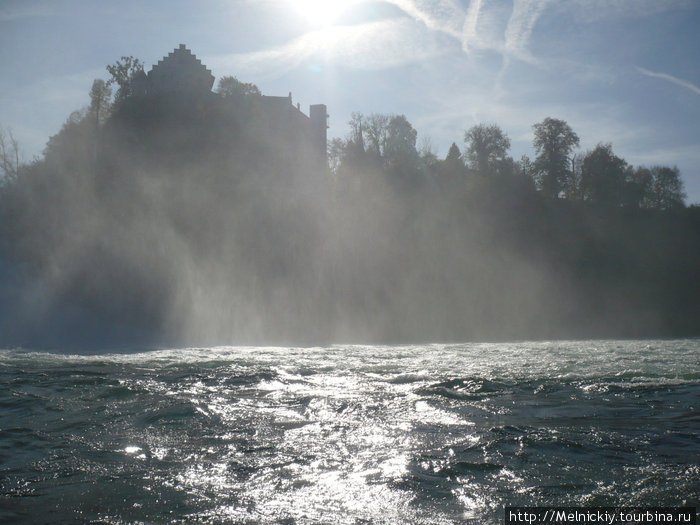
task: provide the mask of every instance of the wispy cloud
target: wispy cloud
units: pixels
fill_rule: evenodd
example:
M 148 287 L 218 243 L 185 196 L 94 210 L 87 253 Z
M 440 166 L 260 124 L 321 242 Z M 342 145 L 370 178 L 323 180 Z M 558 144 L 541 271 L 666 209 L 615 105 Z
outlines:
M 277 76 L 292 70 L 310 60 L 331 60 L 337 65 L 360 69 L 383 69 L 423 60 L 441 54 L 445 50 L 430 32 L 420 25 L 409 19 L 399 19 L 349 26 L 334 27 L 307 33 L 283 46 L 244 54 L 233 54 L 207 58 L 207 64 L 220 70 L 234 70 L 248 74 L 264 75 L 271 74 Z
M 465 18 L 463 26 L 462 45 L 463 50 L 468 53 L 472 47 L 479 42 L 477 31 L 479 19 L 482 7 L 483 0 L 472 0 Z
M 415 20 L 424 24 L 428 29 L 441 32 L 460 41 L 463 51 L 468 54 L 475 50 L 491 50 L 510 55 L 515 58 L 532 61 L 532 57 L 526 51 L 529 40 L 538 18 L 553 0 L 514 0 L 512 7 L 507 3 L 487 3 L 482 0 L 471 0 L 467 10 L 453 0 L 385 0 L 399 8 L 407 15 Z
M 461 6 L 451 0 L 385 0 L 389 3 L 394 5 L 416 20 L 425 24 L 429 29 L 442 32 L 455 38 L 460 39 L 462 35 L 462 21 L 465 15 L 464 11 Z
M 529 52 L 528 45 L 537 21 L 548 6 L 553 0 L 514 0 L 513 7 L 505 32 L 505 42 L 503 48 L 503 59 L 501 69 L 496 78 L 494 89 L 497 97 L 503 97 L 506 93 L 503 83 L 505 75 L 511 64 L 511 59 L 515 58 L 535 65 L 539 61 Z
M 506 3 L 495 5 L 479 0 L 472 0 L 467 10 L 457 0 L 384 0 L 402 11 L 405 16 L 394 19 L 349 26 L 336 26 L 307 33 L 282 46 L 244 54 L 237 54 L 210 58 L 210 65 L 224 69 L 231 67 L 254 74 L 264 74 L 273 70 L 277 74 L 293 70 L 311 58 L 329 58 L 352 67 L 367 69 L 377 69 L 405 64 L 454 50 L 450 40 L 460 44 L 467 55 L 476 50 L 492 50 L 513 58 L 534 62 L 533 58 L 526 50 L 537 19 L 553 0 L 515 0 L 512 7 Z
M 536 23 L 542 14 L 552 2 L 552 0 L 514 0 L 513 9 L 505 33 L 505 53 L 511 56 L 528 61 L 534 60 L 527 48 Z
M 538 20 L 548 7 L 552 4 L 554 0 L 514 0 L 511 8 L 503 4 L 488 4 L 481 0 L 472 0 L 464 17 L 461 42 L 463 50 L 468 53 L 474 50 L 491 50 L 502 54 L 504 58 L 503 71 L 508 68 L 511 59 L 535 63 L 537 59 L 529 52 L 528 45 Z
M 650 77 L 662 79 L 688 89 L 699 95 L 700 95 L 700 88 L 690 82 L 686 81 L 665 73 L 655 72 L 646 69 L 635 65 L 636 70 L 643 74 Z

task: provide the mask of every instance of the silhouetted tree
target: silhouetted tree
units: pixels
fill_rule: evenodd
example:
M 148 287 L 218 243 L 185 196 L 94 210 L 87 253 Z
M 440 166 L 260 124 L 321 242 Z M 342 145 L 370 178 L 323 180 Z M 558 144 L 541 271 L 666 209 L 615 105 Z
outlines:
M 666 210 L 680 208 L 684 206 L 684 200 L 686 196 L 683 187 L 683 182 L 680 177 L 680 173 L 678 167 L 655 166 L 650 169 L 652 180 L 648 199 L 649 207 L 662 210 Z
M 328 161 L 330 170 L 333 174 L 338 175 L 340 167 L 342 163 L 346 148 L 346 142 L 339 138 L 334 138 L 328 141 L 327 150 Z
M 353 142 L 356 148 L 365 151 L 363 133 L 363 122 L 364 116 L 359 112 L 351 112 L 351 119 L 348 123 L 351 129 L 350 134 L 348 140 Z
M 90 98 L 89 113 L 94 120 L 96 126 L 103 124 L 107 119 L 109 115 L 111 107 L 110 100 L 111 102 L 112 90 L 103 79 L 95 79 L 90 90 Z
M 115 103 L 119 104 L 128 98 L 132 93 L 132 80 L 137 73 L 143 74 L 143 64 L 137 59 L 132 56 L 122 56 L 120 60 L 111 65 L 108 65 L 106 68 L 112 78 L 107 83 L 108 87 L 115 83 L 119 86 L 115 96 Z
M 421 143 L 419 152 L 420 158 L 420 168 L 424 173 L 424 174 L 432 177 L 437 175 L 439 170 L 440 161 L 433 150 L 432 142 L 430 138 L 426 136 L 421 138 Z
M 0 185 L 13 180 L 17 177 L 20 168 L 19 151 L 18 143 L 11 130 L 4 131 L 0 128 Z
M 649 168 L 643 166 L 639 166 L 635 169 L 629 168 L 626 178 L 626 205 L 638 208 L 651 208 L 650 200 L 652 191 L 653 176 Z
M 515 162 L 513 158 L 509 156 L 507 156 L 502 159 L 497 160 L 494 165 L 492 173 L 500 177 L 511 177 L 516 175 L 520 173 L 520 169 L 519 164 Z
M 535 167 L 533 163 L 527 155 L 523 155 L 518 163 L 519 167 L 519 173 L 524 176 L 531 177 L 534 181 L 535 175 Z
M 465 182 L 467 173 L 467 169 L 462 159 L 462 156 L 458 146 L 453 142 L 448 151 L 448 153 L 444 160 L 441 161 L 437 172 L 440 182 L 449 195 L 453 196 L 453 191 L 464 191 L 466 187 Z
M 224 76 L 219 79 L 218 85 L 216 91 L 218 93 L 224 98 L 232 97 L 255 96 L 261 96 L 262 94 L 259 88 L 254 83 L 243 83 L 233 76 Z
M 445 159 L 446 162 L 451 164 L 462 163 L 462 156 L 458 146 L 454 141 L 451 146 Z
M 388 163 L 392 165 L 400 165 L 403 167 L 417 167 L 418 153 L 416 149 L 417 132 L 404 115 L 393 116 L 389 121 L 384 155 Z
M 609 206 L 618 206 L 625 203 L 624 195 L 626 180 L 625 180 L 627 164 L 623 159 L 613 154 L 611 144 L 600 144 L 593 150 L 588 152 L 583 158 L 581 168 L 581 191 L 584 199 L 597 204 Z
M 469 167 L 474 170 L 483 175 L 493 175 L 499 173 L 499 169 L 503 167 L 503 162 L 506 158 L 506 153 L 510 147 L 510 140 L 500 127 L 494 124 L 491 125 L 479 124 L 474 126 L 465 132 L 464 138 L 467 148 L 466 153 Z
M 358 112 L 351 112 L 351 118 L 348 122 L 350 129 L 346 139 L 334 139 L 330 141 L 329 150 L 329 161 L 331 164 L 331 169 L 337 173 L 354 172 L 361 171 L 368 166 L 368 156 L 365 150 L 363 134 L 364 134 L 363 124 L 364 116 Z M 332 168 L 335 163 L 335 169 Z
M 583 200 L 583 192 L 581 183 L 584 154 L 573 154 L 570 163 L 570 168 L 566 174 L 561 192 L 562 197 L 568 200 Z M 536 174 L 536 170 L 533 169 L 533 178 Z
M 380 158 L 384 156 L 388 139 L 390 116 L 385 114 L 379 114 L 375 113 L 368 116 L 363 123 L 362 129 L 364 134 L 366 148 L 367 152 L 372 153 L 375 157 Z
M 547 196 L 556 198 L 564 188 L 570 171 L 570 155 L 574 147 L 578 146 L 579 138 L 565 121 L 547 117 L 542 123 L 534 124 L 534 139 L 533 144 L 537 153 L 534 164 L 535 170 L 535 179 L 540 190 Z
M 58 133 L 50 137 L 43 152 L 46 162 L 60 168 L 64 176 L 75 177 L 84 170 L 78 168 L 93 161 L 95 139 L 93 121 L 88 116 L 88 112 L 84 109 L 72 112 Z

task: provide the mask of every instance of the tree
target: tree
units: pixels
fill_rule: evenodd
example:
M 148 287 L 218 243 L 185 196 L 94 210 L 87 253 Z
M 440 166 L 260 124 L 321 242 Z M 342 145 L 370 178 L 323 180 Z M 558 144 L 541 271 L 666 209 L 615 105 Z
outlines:
M 364 124 L 363 129 L 366 140 L 365 140 L 367 151 L 372 153 L 378 158 L 384 156 L 389 132 L 389 123 L 391 119 L 390 115 L 374 113 L 368 116 Z
M 447 185 L 446 187 L 451 191 L 455 188 L 455 185 L 463 187 L 465 182 L 466 170 L 459 147 L 453 142 L 449 149 L 446 158 L 439 163 L 438 174 L 440 178 L 440 182 Z
M 348 140 L 353 142 L 357 148 L 361 150 L 364 154 L 365 149 L 364 145 L 363 132 L 363 120 L 364 116 L 359 112 L 351 112 L 351 119 L 348 123 L 351 129 L 350 135 L 348 138 Z
M 534 175 L 535 171 L 534 165 L 530 158 L 526 155 L 522 155 L 521 159 L 518 162 L 518 171 L 522 176 L 530 177 L 534 179 Z
M 390 118 L 388 125 L 386 142 L 384 154 L 385 158 L 390 164 L 415 165 L 418 158 L 418 153 L 416 149 L 417 132 L 403 114 Z
M 547 117 L 540 123 L 533 125 L 534 133 L 533 144 L 537 154 L 534 164 L 536 181 L 540 190 L 546 195 L 554 198 L 559 197 L 560 192 L 565 188 L 566 180 L 569 175 L 570 155 L 574 148 L 579 145 L 579 138 L 565 121 Z
M 676 167 L 671 168 L 666 166 L 654 166 L 650 170 L 652 176 L 651 189 L 651 193 L 648 199 L 650 207 L 662 210 L 674 209 L 683 207 L 686 195 L 683 188 L 683 183 L 680 177 L 679 169 Z
M 90 90 L 90 103 L 88 111 L 90 116 L 93 118 L 96 126 L 101 125 L 108 118 L 111 107 L 110 101 L 111 99 L 112 91 L 108 84 L 103 79 L 95 79 Z
M 220 94 L 222 98 L 252 96 L 261 96 L 262 94 L 259 88 L 254 83 L 243 83 L 233 76 L 225 76 L 220 78 L 217 87 L 216 92 Z
M 463 164 L 462 162 L 461 153 L 458 147 L 454 141 L 451 146 L 445 159 L 446 163 L 457 165 L 458 164 Z
M 583 200 L 583 193 L 581 181 L 582 177 L 583 162 L 585 157 L 584 154 L 575 154 L 571 156 L 570 164 L 570 168 L 567 172 L 561 190 L 561 196 L 568 200 Z M 535 178 L 537 174 L 533 167 L 532 177 Z
M 332 148 L 329 152 L 329 159 L 331 163 L 331 170 L 337 173 L 342 172 L 346 167 L 355 170 L 367 167 L 367 157 L 364 145 L 363 134 L 363 122 L 364 116 L 358 112 L 351 112 L 351 119 L 348 123 L 350 127 L 350 132 L 345 140 L 339 139 L 332 139 L 331 144 Z
M 581 192 L 584 199 L 594 203 L 606 206 L 618 206 L 625 203 L 624 193 L 625 189 L 627 164 L 625 160 L 613 154 L 611 144 L 600 144 L 593 150 L 588 152 L 583 158 L 581 166 Z
M 9 128 L 6 133 L 0 128 L 0 185 L 12 180 L 16 179 L 20 168 L 19 151 L 18 142 Z
M 420 147 L 419 152 L 420 156 L 421 168 L 425 174 L 432 176 L 436 175 L 439 169 L 440 161 L 433 149 L 432 140 L 427 136 L 423 136 L 420 141 Z
M 56 172 L 70 179 L 74 179 L 88 172 L 86 165 L 94 161 L 95 136 L 93 122 L 85 108 L 81 110 L 72 112 L 58 133 L 50 137 L 43 151 L 45 162 L 55 168 L 61 167 Z
M 649 208 L 652 191 L 653 176 L 649 168 L 643 166 L 639 166 L 635 169 L 629 168 L 626 177 L 626 205 L 631 207 L 642 208 Z
M 465 132 L 464 139 L 467 146 L 466 154 L 469 167 L 474 170 L 483 175 L 491 175 L 499 173 L 499 168 L 506 159 L 506 153 L 510 147 L 510 140 L 500 127 L 494 124 L 491 125 L 479 124 L 474 126 Z
M 334 174 L 337 175 L 344 158 L 347 146 L 346 142 L 339 138 L 333 138 L 328 142 L 327 149 L 328 162 L 330 171 Z
M 122 56 L 120 60 L 111 65 L 105 66 L 112 78 L 106 84 L 108 87 L 115 83 L 119 86 L 115 96 L 115 104 L 120 103 L 127 99 L 132 93 L 131 83 L 134 76 L 139 73 L 143 73 L 143 64 L 137 59 L 132 56 Z

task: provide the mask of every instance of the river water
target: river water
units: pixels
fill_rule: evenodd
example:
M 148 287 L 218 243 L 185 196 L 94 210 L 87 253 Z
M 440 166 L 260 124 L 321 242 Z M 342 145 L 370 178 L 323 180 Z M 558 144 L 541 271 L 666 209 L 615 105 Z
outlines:
M 337 346 L 318 348 L 221 347 L 160 350 L 100 355 L 75 355 L 0 349 L 0 522 L 39 523 L 179 523 L 499 523 L 505 505 L 614 506 L 700 506 L 700 339 L 664 341 L 599 341 L 397 346 Z

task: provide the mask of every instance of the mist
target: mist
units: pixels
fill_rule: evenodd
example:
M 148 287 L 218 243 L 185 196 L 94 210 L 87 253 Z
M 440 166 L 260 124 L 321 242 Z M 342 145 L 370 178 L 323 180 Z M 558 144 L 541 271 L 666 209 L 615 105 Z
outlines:
M 133 70 L 112 105 L 93 97 L 91 107 L 70 117 L 61 131 L 49 140 L 43 157 L 6 176 L 1 190 L 3 291 L 0 343 L 25 346 L 168 345 L 383 343 L 697 335 L 700 294 L 694 274 L 700 252 L 700 217 L 696 208 L 647 206 L 642 199 L 609 203 L 592 190 L 578 198 L 563 189 L 547 196 L 547 184 L 507 157 L 470 163 L 466 157 L 441 159 L 415 149 L 416 132 L 402 115 L 368 118 L 354 117 L 348 138 L 331 141 L 329 169 L 324 128 L 321 142 L 309 117 L 287 97 L 264 97 L 254 85 L 228 81 L 215 92 L 208 89 L 139 90 Z

